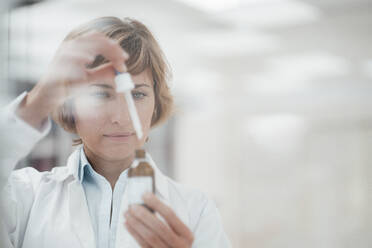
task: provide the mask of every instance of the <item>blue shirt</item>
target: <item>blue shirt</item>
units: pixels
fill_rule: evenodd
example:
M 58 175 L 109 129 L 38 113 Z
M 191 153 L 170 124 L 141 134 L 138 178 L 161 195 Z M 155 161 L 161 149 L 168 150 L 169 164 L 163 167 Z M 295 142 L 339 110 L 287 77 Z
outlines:
M 128 170 L 123 171 L 115 184 L 113 192 L 112 191 L 110 183 L 101 175 L 96 172 L 89 163 L 82 147 L 81 146 L 79 172 L 79 179 L 83 186 L 85 193 L 91 221 L 95 235 L 96 245 L 97 248 L 114 248 L 117 228 L 125 228 L 123 223 L 118 223 L 119 215 L 124 213 L 119 213 L 120 209 L 121 200 L 124 193 L 127 182 L 127 174 Z M 110 216 L 112 210 L 112 217 Z

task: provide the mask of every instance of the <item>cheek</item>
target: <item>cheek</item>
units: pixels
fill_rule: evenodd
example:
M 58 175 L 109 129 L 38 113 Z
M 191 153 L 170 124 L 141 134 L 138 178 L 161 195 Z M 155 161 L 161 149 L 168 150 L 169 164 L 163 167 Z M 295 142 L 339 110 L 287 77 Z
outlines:
M 141 121 L 141 124 L 146 134 L 149 128 L 150 130 L 151 122 L 154 110 L 154 99 L 152 98 L 146 103 L 140 103 L 136 105 L 138 111 L 139 117 Z
M 104 102 L 91 98 L 87 97 L 88 98 L 82 98 L 78 100 L 76 100 L 75 105 L 75 110 L 79 120 L 84 121 L 82 122 L 92 121 L 96 123 L 103 119 L 107 116 L 107 109 L 109 106 Z
M 93 139 L 97 140 L 100 128 L 104 125 L 105 115 L 106 115 L 98 106 L 92 107 L 92 105 L 88 106 L 89 105 L 79 102 L 75 106 L 75 113 L 76 127 L 78 135 L 84 140 L 89 140 Z

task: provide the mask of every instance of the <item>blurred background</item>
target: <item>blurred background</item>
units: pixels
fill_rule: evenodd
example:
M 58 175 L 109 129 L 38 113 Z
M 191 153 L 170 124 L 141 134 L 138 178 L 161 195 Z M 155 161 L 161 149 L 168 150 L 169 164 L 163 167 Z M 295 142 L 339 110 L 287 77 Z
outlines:
M 173 69 L 171 88 L 176 100 L 177 112 L 166 124 L 153 130 L 147 148 L 163 172 L 175 180 L 199 189 L 208 194 L 217 204 L 227 233 L 234 247 L 323 247 L 327 248 L 360 247 L 372 247 L 372 0 L 159 0 L 155 1 L 137 0 L 83 0 L 5 1 L 0 2 L 1 16 L 0 43 L 0 96 L 2 106 L 25 90 L 30 90 L 41 77 L 62 39 L 74 27 L 95 17 L 111 15 L 119 17 L 132 17 L 141 21 L 150 28 L 160 43 Z M 72 150 L 72 136 L 54 124 L 52 131 L 17 167 L 33 166 L 39 170 L 49 170 L 55 166 L 63 166 Z

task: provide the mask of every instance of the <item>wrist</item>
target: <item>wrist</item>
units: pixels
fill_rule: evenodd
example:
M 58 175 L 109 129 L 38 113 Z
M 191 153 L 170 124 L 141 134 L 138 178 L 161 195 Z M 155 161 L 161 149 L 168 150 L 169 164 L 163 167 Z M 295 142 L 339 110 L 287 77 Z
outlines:
M 33 127 L 39 130 L 41 130 L 47 120 L 47 119 L 53 108 L 51 107 L 53 106 L 46 96 L 42 94 L 37 93 L 33 90 L 27 94 L 23 100 L 19 105 L 16 111 L 16 115 Z

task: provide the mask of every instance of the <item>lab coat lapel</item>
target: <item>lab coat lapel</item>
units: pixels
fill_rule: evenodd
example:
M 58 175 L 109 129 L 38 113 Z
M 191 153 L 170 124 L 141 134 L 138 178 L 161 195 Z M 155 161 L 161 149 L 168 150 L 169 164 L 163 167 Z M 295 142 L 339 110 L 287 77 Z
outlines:
M 139 247 L 139 246 L 129 233 L 124 225 L 125 221 L 124 213 L 128 210 L 129 205 L 128 198 L 128 192 L 127 187 L 126 187 L 121 203 L 117 228 L 116 239 L 116 248 L 130 248 L 135 247 L 133 248 Z
M 155 172 L 155 181 L 156 185 L 157 195 L 163 203 L 167 205 L 173 209 L 176 213 L 179 218 L 188 226 L 189 224 L 189 217 L 187 209 L 187 206 L 184 205 L 184 202 L 176 201 L 172 201 L 170 195 L 170 193 L 168 187 L 169 182 L 167 181 L 169 180 L 160 170 L 156 165 L 149 153 L 146 154 L 148 160 L 150 164 L 153 168 Z M 157 213 L 158 217 L 165 222 L 161 216 Z
M 78 180 L 73 180 L 69 185 L 69 204 L 70 220 L 74 231 L 77 235 L 80 241 L 82 247 L 86 248 L 90 248 L 95 247 L 94 231 L 93 230 L 90 218 L 89 213 L 88 207 L 85 200 L 85 196 L 83 188 Z
M 72 180 L 68 183 L 68 194 L 69 206 L 70 220 L 73 230 L 77 235 L 81 244 L 81 247 L 87 248 L 91 248 L 95 247 L 95 242 L 94 233 L 92 225 L 90 218 L 89 211 L 86 201 L 86 197 L 82 186 L 77 176 L 79 163 L 80 153 L 80 149 L 78 149 L 72 153 L 68 160 L 67 164 L 72 175 Z

